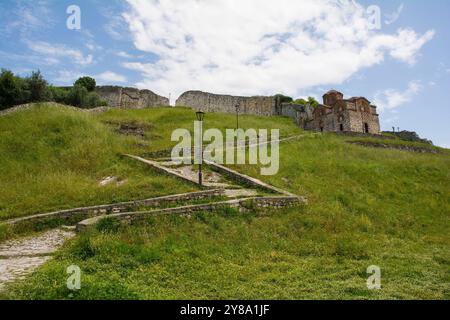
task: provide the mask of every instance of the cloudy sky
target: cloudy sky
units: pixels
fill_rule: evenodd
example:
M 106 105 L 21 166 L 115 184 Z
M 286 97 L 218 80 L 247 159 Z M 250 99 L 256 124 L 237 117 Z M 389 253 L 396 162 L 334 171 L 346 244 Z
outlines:
M 146 88 L 175 100 L 183 91 L 194 90 L 243 95 L 267 95 L 282 93 L 295 97 L 314 96 L 319 99 L 325 91 L 333 88 L 341 91 L 347 96 L 365 96 L 379 107 L 383 129 L 389 130 L 393 127 L 415 131 L 439 145 L 450 148 L 450 131 L 448 123 L 450 116 L 450 1 L 446 0 L 219 0 L 112 0 L 49 0 L 19 1 L 1 0 L 0 5 L 0 66 L 25 76 L 33 70 L 40 69 L 48 80 L 55 85 L 70 85 L 78 76 L 87 75 L 95 77 L 98 83 L 134 86 Z M 78 5 L 81 11 L 81 29 L 68 29 L 67 21 L 71 14 L 66 12 L 71 5 Z

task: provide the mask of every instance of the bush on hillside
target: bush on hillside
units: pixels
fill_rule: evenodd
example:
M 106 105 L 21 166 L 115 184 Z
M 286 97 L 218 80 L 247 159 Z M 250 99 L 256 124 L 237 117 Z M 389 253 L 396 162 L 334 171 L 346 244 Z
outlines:
M 18 104 L 24 103 L 28 98 L 28 93 L 25 89 L 25 84 L 24 80 L 19 77 L 17 77 L 10 71 L 2 69 L 0 73 L 0 110 L 8 108 Z
M 67 104 L 68 98 L 69 93 L 71 89 L 67 88 L 56 87 L 54 86 L 49 86 L 49 88 L 48 88 L 52 97 L 52 100 L 55 102 L 63 104 Z
M 67 95 L 65 103 L 71 105 L 82 108 L 94 108 L 100 106 L 105 106 L 108 104 L 103 100 L 102 100 L 98 94 L 94 92 L 89 92 L 84 86 L 78 85 L 74 85 L 70 90 Z
M 47 102 L 52 101 L 63 104 L 66 104 L 82 108 L 93 108 L 101 106 L 107 106 L 107 102 L 102 99 L 94 90 L 96 85 L 95 79 L 88 77 L 79 78 L 74 84 L 73 88 L 65 88 L 50 86 L 39 71 L 33 72 L 28 78 L 23 78 L 16 76 L 10 71 L 2 69 L 0 75 L 0 110 L 8 108 L 15 105 L 33 102 Z
M 26 78 L 25 81 L 26 90 L 29 92 L 29 102 L 44 102 L 51 101 L 52 99 L 51 93 L 48 87 L 48 83 L 43 77 L 39 70 L 35 72 L 32 72 L 31 76 Z

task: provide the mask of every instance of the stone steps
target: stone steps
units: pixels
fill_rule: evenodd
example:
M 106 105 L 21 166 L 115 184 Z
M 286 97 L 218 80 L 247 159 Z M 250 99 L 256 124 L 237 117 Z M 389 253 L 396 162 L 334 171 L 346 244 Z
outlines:
M 53 254 L 63 245 L 65 241 L 75 236 L 75 232 L 58 229 L 54 229 L 36 236 L 10 240 L 0 244 L 0 291 L 4 288 L 7 283 L 22 279 L 35 270 L 40 266 L 50 259 Z

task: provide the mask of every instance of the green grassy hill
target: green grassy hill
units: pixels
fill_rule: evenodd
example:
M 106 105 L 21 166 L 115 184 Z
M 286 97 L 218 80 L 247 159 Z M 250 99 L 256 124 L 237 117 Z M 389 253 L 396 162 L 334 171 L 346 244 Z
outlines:
M 237 170 L 308 198 L 308 206 L 260 214 L 241 215 L 231 210 L 214 214 L 199 214 L 190 219 L 179 217 L 155 217 L 136 227 L 102 226 L 69 242 L 57 256 L 27 280 L 13 285 L 3 298 L 81 298 L 194 299 L 198 298 L 299 299 L 335 298 L 450 299 L 450 153 L 444 149 L 438 154 L 423 154 L 389 149 L 369 148 L 348 143 L 351 138 L 331 134 L 317 135 L 306 134 L 303 138 L 281 143 L 280 148 L 280 173 L 274 176 L 259 176 L 259 168 L 252 166 L 235 166 Z M 169 148 L 171 130 L 179 127 L 192 128 L 193 112 L 186 109 L 116 110 L 95 114 L 44 107 L 0 117 L 0 149 L 2 166 L 0 208 L 3 218 L 32 213 L 40 210 L 182 191 L 191 187 L 172 182 L 168 177 L 157 176 L 139 165 L 121 158 L 120 152 L 143 154 Z M 240 121 L 244 127 L 280 128 L 283 136 L 301 133 L 289 118 L 245 116 Z M 82 289 L 74 294 L 66 289 L 66 267 L 72 264 L 78 264 L 83 272 Z M 366 268 L 371 265 L 380 266 L 382 274 L 382 290 L 369 291 L 366 286 Z M 234 128 L 234 115 L 206 114 L 206 127 Z M 122 187 L 98 188 L 100 177 L 114 174 L 130 181 Z M 123 124 L 131 124 L 145 131 L 145 137 L 126 137 L 116 132 Z
M 38 105 L 31 109 L 17 112 L 0 117 L 0 190 L 0 220 L 56 210 L 91 205 L 124 201 L 194 190 L 194 186 L 184 185 L 177 180 L 155 174 L 144 165 L 123 158 L 121 154 L 136 151 L 139 147 L 140 140 L 135 137 L 119 134 L 101 121 L 95 115 L 71 108 L 62 106 Z M 100 186 L 99 181 L 108 176 L 116 176 L 123 183 Z

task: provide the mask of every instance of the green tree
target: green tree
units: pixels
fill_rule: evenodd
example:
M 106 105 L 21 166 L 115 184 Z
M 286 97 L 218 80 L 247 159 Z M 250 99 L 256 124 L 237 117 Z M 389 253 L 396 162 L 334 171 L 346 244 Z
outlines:
M 2 69 L 0 73 L 0 109 L 5 109 L 14 105 L 23 103 L 27 102 L 28 98 L 24 89 L 24 83 L 22 79 L 15 76 L 12 72 L 8 70 Z
M 88 92 L 91 92 L 95 90 L 96 84 L 96 80 L 90 77 L 86 76 L 78 79 L 74 84 L 74 86 L 82 86 L 87 89 Z
M 276 93 L 275 98 L 280 100 L 278 101 L 281 103 L 288 103 L 293 102 L 293 98 L 288 96 L 286 96 L 282 94 L 277 94 Z
M 314 97 L 308 97 L 308 100 L 306 100 L 301 98 L 294 101 L 295 104 L 303 105 L 304 106 L 309 105 L 314 108 L 318 106 L 319 103 L 318 102 Z
M 102 100 L 98 94 L 94 92 L 89 92 L 84 86 L 78 85 L 74 85 L 67 94 L 66 100 L 66 104 L 67 104 L 82 108 L 94 108 L 100 106 L 105 106 L 108 104 L 103 100 Z
M 37 102 L 50 101 L 51 99 L 51 93 L 48 87 L 48 83 L 43 77 L 40 71 L 32 72 L 31 76 L 25 79 L 26 89 L 30 94 L 29 100 L 33 102 Z

